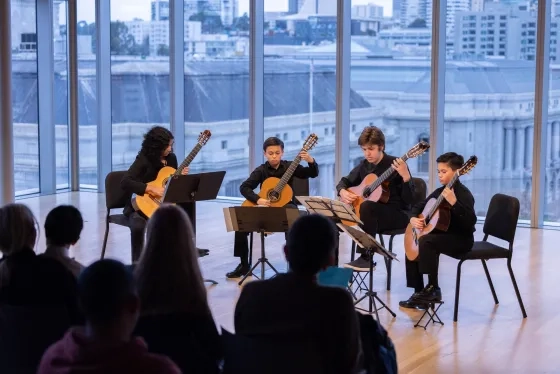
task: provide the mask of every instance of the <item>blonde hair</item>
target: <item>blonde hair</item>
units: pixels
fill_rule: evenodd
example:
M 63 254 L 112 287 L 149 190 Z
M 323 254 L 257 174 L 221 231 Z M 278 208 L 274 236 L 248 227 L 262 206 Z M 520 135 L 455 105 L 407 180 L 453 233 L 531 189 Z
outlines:
M 208 305 L 206 291 L 198 262 L 198 252 L 195 246 L 193 229 L 187 214 L 180 208 L 174 205 L 165 204 L 159 207 L 149 220 L 147 226 L 147 237 L 145 246 L 135 270 L 135 274 L 141 305 L 142 314 L 153 314 L 183 312 L 187 312 L 199 315 L 211 315 Z
M 15 203 L 11 203 L 0 208 L 0 251 L 3 255 L 8 256 L 27 248 L 34 249 L 38 236 L 39 225 L 31 210 L 26 205 Z

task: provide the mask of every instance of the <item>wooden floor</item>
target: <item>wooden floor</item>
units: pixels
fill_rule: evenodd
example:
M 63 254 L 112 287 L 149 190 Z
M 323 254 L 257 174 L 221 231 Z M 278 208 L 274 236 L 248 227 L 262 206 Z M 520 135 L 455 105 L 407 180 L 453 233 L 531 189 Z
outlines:
M 426 330 L 413 327 L 421 312 L 398 309 L 398 301 L 409 297 L 412 291 L 405 287 L 404 266 L 404 252 L 401 238 L 395 239 L 395 249 L 402 262 L 394 262 L 392 291 L 385 291 L 385 269 L 381 264 L 374 274 L 374 287 L 397 315 L 395 319 L 384 310 L 380 312 L 380 319 L 396 345 L 400 373 L 560 373 L 560 359 L 554 359 L 560 332 L 560 293 L 557 288 L 560 283 L 560 231 L 518 228 L 513 261 L 513 267 L 528 315 L 528 319 L 523 320 L 504 260 L 491 261 L 488 266 L 501 304 L 495 306 L 480 262 L 470 262 L 463 265 L 462 289 L 458 323 L 453 323 L 453 303 L 457 262 L 443 255 L 440 266 L 440 284 L 445 302 L 439 313 L 445 325 L 430 325 Z M 226 280 L 225 273 L 235 267 L 238 261 L 232 256 L 233 234 L 226 232 L 222 211 L 228 204 L 210 202 L 197 205 L 198 247 L 211 249 L 211 255 L 201 259 L 201 266 L 204 276 L 219 281 L 217 286 L 208 286 L 209 299 L 216 323 L 233 331 L 233 312 L 240 288 L 235 281 Z M 103 194 L 79 192 L 19 200 L 33 209 L 42 226 L 47 212 L 58 204 L 72 204 L 80 208 L 86 221 L 82 238 L 73 251 L 74 256 L 85 265 L 99 258 L 104 231 L 105 204 Z M 127 228 L 111 226 L 107 256 L 130 262 L 129 232 Z M 271 262 L 284 271 L 286 265 L 281 253 L 283 235 L 275 234 L 267 239 L 267 254 Z M 341 239 L 341 263 L 349 260 L 350 241 L 344 235 Z M 42 232 L 37 252 L 44 250 L 44 238 Z M 477 225 L 476 239 L 482 238 L 482 225 Z

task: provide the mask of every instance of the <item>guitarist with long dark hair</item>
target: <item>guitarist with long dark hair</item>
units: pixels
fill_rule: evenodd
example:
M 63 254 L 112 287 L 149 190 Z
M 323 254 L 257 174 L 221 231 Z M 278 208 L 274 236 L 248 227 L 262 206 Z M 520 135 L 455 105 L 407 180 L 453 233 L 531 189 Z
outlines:
M 139 258 L 143 248 L 144 240 L 144 233 L 147 220 L 147 217 L 133 208 L 131 200 L 133 194 L 141 196 L 145 194 L 149 194 L 157 198 L 163 197 L 164 191 L 163 187 L 150 186 L 146 183 L 156 180 L 159 170 L 165 166 L 169 166 L 176 169 L 178 166 L 177 156 L 173 153 L 174 135 L 167 129 L 159 126 L 155 126 L 148 131 L 144 136 L 141 148 L 135 160 L 128 170 L 121 182 L 121 188 L 130 195 L 124 208 L 123 213 L 129 219 L 129 227 L 131 231 L 131 251 L 132 262 L 136 262 Z M 194 225 L 193 203 L 187 203 L 180 206 L 186 211 Z M 184 175 L 188 174 L 190 168 L 186 167 L 180 173 Z
M 426 225 L 425 218 L 419 218 L 429 200 L 444 196 L 439 208 L 446 212 L 440 212 L 439 217 L 446 216 L 445 223 L 441 222 L 447 227 L 445 231 L 435 228 L 430 232 L 418 239 L 418 257 L 413 262 L 407 256 L 405 261 L 406 271 L 407 287 L 414 288 L 415 292 L 408 300 L 399 302 L 400 307 L 409 308 L 421 308 L 429 301 L 441 301 L 441 292 L 438 282 L 439 253 L 453 253 L 458 254 L 470 251 L 474 241 L 475 226 L 477 219 L 474 209 L 474 197 L 468 188 L 457 179 L 451 189 L 447 186 L 455 176 L 457 170 L 464 166 L 464 157 L 454 152 L 449 152 L 438 156 L 437 161 L 437 169 L 439 181 L 442 185 L 426 198 L 426 200 L 413 206 L 410 226 L 417 229 L 422 230 Z M 428 285 L 424 287 L 423 274 L 428 274 Z M 431 221 L 429 225 L 435 225 Z
M 409 213 L 413 201 L 415 188 L 407 164 L 401 159 L 385 153 L 385 137 L 380 128 L 373 126 L 368 126 L 362 132 L 357 142 L 364 154 L 364 160 L 351 171 L 348 176 L 342 178 L 336 187 L 338 194 L 343 202 L 351 205 L 359 197 L 347 189 L 359 185 L 369 174 L 374 173 L 379 177 L 391 167 L 395 172 L 388 181 L 387 189 L 389 196 L 386 202 L 379 201 L 375 202 L 366 200 L 360 205 L 359 214 L 363 225 L 362 230 L 374 237 L 380 231 L 404 229 L 409 221 Z M 359 271 L 369 271 L 370 263 L 369 255 L 359 247 L 357 252 L 361 253 L 361 257 L 343 266 Z
M 284 144 L 282 140 L 276 137 L 270 137 L 264 141 L 263 146 L 264 155 L 267 161 L 263 164 L 259 166 L 250 174 L 249 178 L 242 183 L 240 187 L 240 193 L 251 203 L 261 206 L 270 206 L 271 202 L 261 197 L 253 191 L 269 177 L 282 178 L 289 168 L 293 161 L 282 160 L 284 152 Z M 248 233 L 239 232 L 235 232 L 234 252 L 234 256 L 240 258 L 240 264 L 232 271 L 225 275 L 229 278 L 236 278 L 241 277 L 248 273 L 250 269 L 248 258 L 249 252 L 248 237 Z M 305 151 L 299 153 L 300 158 L 308 163 L 307 167 L 298 164 L 287 184 L 291 187 L 294 176 L 305 179 L 318 177 L 319 172 L 319 168 L 316 160 Z M 285 207 L 297 208 L 295 201 L 295 196 Z

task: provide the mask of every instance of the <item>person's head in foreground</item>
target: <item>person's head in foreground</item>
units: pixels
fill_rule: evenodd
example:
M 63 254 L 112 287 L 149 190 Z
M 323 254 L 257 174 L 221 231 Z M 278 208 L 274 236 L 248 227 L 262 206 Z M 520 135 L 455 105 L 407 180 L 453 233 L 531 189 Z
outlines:
M 297 219 L 289 230 L 285 250 L 285 254 L 291 270 L 295 274 L 304 276 L 314 278 L 317 273 L 333 265 L 335 261 L 335 252 L 337 236 L 336 233 L 336 227 L 332 221 L 322 215 L 314 214 L 310 214 Z
M 92 338 L 106 338 L 125 341 L 129 340 L 137 321 L 140 304 L 132 274 L 123 264 L 114 260 L 107 259 L 97 261 L 83 270 L 78 279 L 78 293 L 79 303 L 86 320 L 86 335 Z

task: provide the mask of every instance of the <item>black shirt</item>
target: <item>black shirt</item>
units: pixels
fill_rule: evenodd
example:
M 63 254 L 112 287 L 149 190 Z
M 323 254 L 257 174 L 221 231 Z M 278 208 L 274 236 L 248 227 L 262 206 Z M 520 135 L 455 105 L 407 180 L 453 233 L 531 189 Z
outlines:
M 359 185 L 367 175 L 373 173 L 379 177 L 392 165 L 396 157 L 385 154 L 377 165 L 370 163 L 365 159 L 350 172 L 348 176 L 342 178 L 336 187 L 338 196 L 340 194 L 340 190 L 345 189 Z M 403 211 L 409 212 L 414 201 L 414 197 L 415 187 L 412 179 L 405 183 L 400 175 L 395 170 L 393 174 L 389 179 L 389 199 L 387 204 L 396 206 Z
M 139 153 L 134 161 L 121 181 L 121 188 L 129 194 L 128 200 L 123 212 L 128 217 L 134 210 L 131 203 L 132 193 L 143 197 L 148 183 L 156 179 L 159 171 L 165 166 L 160 162 L 155 163 L 150 161 L 144 154 Z M 178 165 L 177 159 L 175 153 L 170 153 L 165 159 L 168 166 L 177 169 Z
M 258 167 L 250 174 L 249 178 L 242 183 L 240 187 L 240 193 L 248 200 L 256 204 L 260 197 L 253 190 L 261 185 L 267 178 L 272 177 L 281 178 L 288 169 L 292 161 L 282 160 L 277 168 L 273 168 L 268 161 Z M 293 179 L 294 176 L 303 179 L 314 178 L 318 176 L 319 172 L 319 168 L 315 159 L 314 162 L 310 163 L 307 167 L 300 165 L 297 166 L 292 176 L 288 182 L 288 186 L 292 187 Z M 295 205 L 295 196 L 292 200 Z
M 453 190 L 458 201 L 450 208 L 451 216 L 450 225 L 446 232 L 464 236 L 472 239 L 475 231 L 475 226 L 477 219 L 474 209 L 474 198 L 470 190 L 459 181 L 454 184 Z M 442 186 L 429 195 L 426 200 L 413 206 L 411 213 L 413 217 L 417 217 L 423 210 L 428 200 L 432 198 L 437 199 L 441 194 L 445 187 L 446 186 Z M 449 205 L 449 203 L 444 199 L 441 204 L 445 204 Z M 440 230 L 434 229 L 434 233 Z

